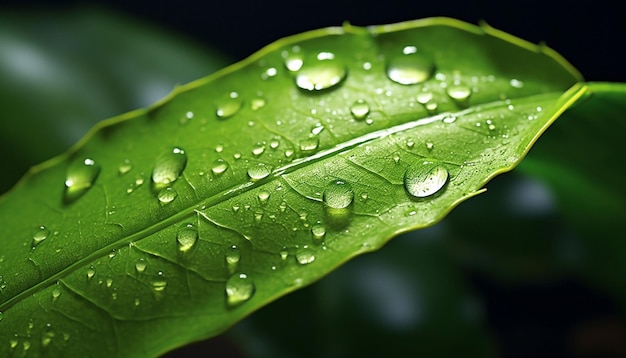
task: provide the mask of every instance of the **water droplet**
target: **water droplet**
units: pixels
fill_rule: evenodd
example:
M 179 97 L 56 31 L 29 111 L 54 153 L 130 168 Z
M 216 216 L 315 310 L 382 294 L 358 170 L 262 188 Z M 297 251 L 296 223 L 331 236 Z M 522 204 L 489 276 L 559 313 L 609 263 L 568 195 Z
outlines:
M 262 163 L 258 163 L 258 165 L 251 166 L 248 170 L 247 173 L 249 177 L 252 181 L 257 181 L 265 178 L 270 175 L 271 171 L 270 167 Z
M 276 76 L 277 72 L 277 69 L 273 67 L 269 67 L 271 68 L 266 69 L 262 75 L 262 79 L 265 79 Z
M 227 302 L 230 307 L 234 307 L 243 303 L 250 299 L 254 294 L 255 290 L 255 286 L 253 282 L 247 275 L 243 273 L 233 275 L 227 280 L 225 290 L 227 298 Z
M 287 158 L 289 158 L 293 156 L 294 152 L 295 151 L 291 149 L 287 149 L 286 151 L 285 149 L 284 156 Z
M 433 98 L 433 94 L 430 92 L 420 92 L 416 97 L 417 100 L 419 104 L 425 105 L 430 102 Z
M 236 245 L 232 245 L 227 251 L 226 256 L 226 261 L 228 265 L 235 265 L 239 262 L 241 257 L 240 250 Z
M 420 164 L 409 167 L 406 171 L 404 177 L 404 185 L 407 192 L 414 197 L 418 198 L 422 198 L 430 196 L 440 191 L 448 181 L 448 172 L 444 167 L 433 161 L 425 161 Z
M 153 290 L 156 292 L 160 292 L 164 291 L 167 285 L 167 281 L 163 280 L 156 280 L 158 281 L 153 281 L 152 284 Z
M 299 144 L 300 150 L 303 152 L 312 152 L 316 150 L 318 148 L 319 144 L 319 138 L 317 137 L 310 137 L 300 141 Z
M 50 233 L 50 231 L 42 225 L 37 228 L 34 233 L 33 238 L 32 246 L 33 248 L 46 239 Z
M 274 149 L 278 148 L 278 147 L 280 144 L 280 142 L 278 138 L 275 138 L 270 141 L 270 148 Z
M 435 65 L 431 60 L 418 53 L 409 53 L 394 58 L 388 63 L 387 70 L 387 74 L 388 78 L 397 83 L 404 85 L 409 85 L 421 83 L 429 79 L 433 74 L 435 70 Z
M 258 209 L 256 209 L 253 214 L 254 214 L 254 219 L 257 224 L 260 223 L 263 217 L 264 213 L 262 210 Z
M 242 101 L 238 97 L 237 92 L 232 92 L 229 97 L 220 101 L 216 102 L 216 113 L 217 117 L 221 119 L 225 119 L 233 116 L 239 111 L 242 106 Z
M 134 306 L 136 307 L 140 305 L 141 304 L 141 300 L 139 298 L 135 298 L 134 302 Z
M 406 142 L 406 145 L 408 149 L 413 149 L 415 144 L 414 140 L 410 139 L 409 138 Z
M 212 164 L 211 169 L 212 173 L 216 175 L 220 175 L 223 174 L 229 167 L 229 163 L 222 159 L 217 158 Z
M 368 201 L 366 200 L 370 197 L 369 196 L 367 192 L 363 192 L 361 195 L 362 202 L 363 201 Z
M 176 241 L 178 246 L 178 250 L 182 252 L 186 252 L 193 248 L 196 243 L 198 239 L 198 232 L 190 223 L 184 228 L 180 229 L 177 234 Z
M 132 165 L 130 161 L 131 160 L 126 159 L 121 163 L 120 163 L 118 167 L 118 171 L 119 175 L 123 175 L 127 173 L 132 169 Z
M 522 88 L 524 85 L 525 84 L 521 81 L 517 79 L 511 79 L 510 81 L 510 85 L 515 88 Z
M 158 186 L 163 186 L 172 183 L 178 179 L 185 167 L 187 162 L 187 157 L 183 149 L 176 147 L 170 152 L 164 153 L 157 158 L 156 163 L 153 170 L 152 177 L 153 182 Z
M 313 238 L 317 240 L 322 240 L 325 236 L 326 232 L 326 228 L 321 224 L 316 224 L 312 226 L 311 231 L 313 235 Z
M 258 194 L 258 196 L 259 202 L 262 204 L 266 204 L 270 196 L 270 193 L 266 191 L 263 191 Z
M 451 114 L 449 114 L 445 116 L 442 121 L 445 123 L 449 123 L 447 124 L 454 123 L 456 121 L 457 117 Z
M 308 248 L 304 247 L 303 249 L 299 250 L 296 254 L 296 259 L 298 263 L 298 264 L 303 265 L 309 264 L 313 262 L 315 259 L 315 257 L 312 252 Z
M 173 188 L 169 187 L 168 187 L 159 191 L 158 195 L 157 196 L 160 203 L 164 204 L 168 204 L 172 202 L 176 198 L 178 194 Z
M 292 54 L 285 59 L 285 66 L 288 70 L 292 72 L 296 72 L 300 70 L 301 69 L 303 64 L 303 60 L 301 56 L 296 54 Z
M 65 196 L 66 200 L 72 201 L 83 195 L 93 184 L 100 172 L 100 167 L 93 159 L 85 159 L 82 161 L 76 162 L 68 167 L 65 183 L 66 190 L 65 191 Z
M 106 287 L 109 288 L 112 286 L 113 280 L 111 278 L 107 278 L 105 282 L 106 283 Z
M 367 116 L 369 114 L 370 110 L 369 106 L 365 100 L 361 99 L 355 101 L 350 108 L 351 113 L 356 120 L 364 120 Z
M 95 273 L 95 270 L 93 266 L 91 266 L 87 271 L 86 275 L 88 280 L 90 280 L 94 277 Z
M 318 60 L 311 64 L 306 64 L 301 68 L 296 76 L 296 84 L 300 89 L 308 91 L 320 91 L 333 88 L 340 84 L 347 76 L 347 69 L 332 57 L 326 56 L 322 56 L 320 59 L 318 55 Z
M 51 294 L 53 302 L 54 301 L 56 301 L 61 295 L 61 291 L 59 287 L 57 286 L 58 287 L 54 287 Z
M 471 94 L 472 93 L 470 88 L 466 86 L 462 85 L 453 85 L 447 87 L 446 91 L 449 97 L 458 102 L 463 102 L 467 101 Z
M 250 106 L 253 111 L 255 111 L 265 106 L 266 104 L 266 103 L 265 99 L 261 98 L 254 98 L 251 102 Z
M 425 144 L 426 147 L 429 151 L 433 149 L 434 147 L 434 143 L 431 141 L 426 141 Z
M 146 269 L 147 265 L 144 259 L 142 258 L 141 257 L 135 265 L 135 268 L 138 274 L 139 273 L 143 273 Z
M 19 343 L 20 342 L 16 339 L 11 339 L 10 342 L 10 347 L 11 349 L 15 349 Z
M 253 148 L 252 150 L 252 154 L 257 157 L 264 153 L 266 147 L 264 143 L 257 143 Z
M 324 204 L 330 208 L 337 209 L 344 209 L 348 207 L 352 204 L 354 197 L 354 192 L 352 189 L 351 185 L 342 180 L 337 180 L 330 183 L 324 191 L 323 194 L 323 200 Z
M 22 342 L 23 349 L 24 351 L 28 351 L 29 350 L 31 346 L 31 342 L 27 340 L 26 340 Z
M 281 258 L 282 261 L 283 259 L 283 261 L 287 259 L 289 254 L 287 250 L 285 249 L 287 248 L 283 248 L 280 252 L 279 254 Z
M 311 134 L 315 135 L 319 135 L 325 128 L 324 126 L 319 123 L 317 123 L 311 130 Z

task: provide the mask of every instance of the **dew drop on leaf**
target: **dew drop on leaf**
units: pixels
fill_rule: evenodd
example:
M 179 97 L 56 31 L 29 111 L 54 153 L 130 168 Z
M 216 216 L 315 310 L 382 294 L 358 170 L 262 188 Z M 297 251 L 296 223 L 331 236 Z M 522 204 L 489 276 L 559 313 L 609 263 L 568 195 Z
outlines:
M 163 154 L 158 157 L 152 173 L 152 181 L 158 186 L 163 186 L 172 183 L 178 179 L 185 167 L 187 162 L 187 156 L 183 149 L 176 147 L 171 151 Z
M 446 91 L 449 97 L 458 102 L 463 102 L 467 100 L 470 96 L 472 92 L 470 88 L 466 86 L 462 85 L 452 85 L 447 87 Z
M 286 67 L 288 71 L 295 72 L 299 71 L 302 67 L 303 63 L 303 61 L 302 57 L 298 54 L 293 54 L 288 56 L 285 60 L 285 67 Z
M 264 153 L 266 147 L 264 143 L 257 143 L 253 148 L 252 150 L 252 154 L 257 157 Z
M 254 165 L 249 168 L 247 172 L 248 175 L 251 180 L 254 181 L 260 180 L 266 178 L 271 172 L 271 168 L 266 165 L 262 163 L 258 163 L 257 165 Z
M 135 268 L 138 274 L 139 273 L 143 273 L 146 269 L 147 265 L 144 259 L 142 258 L 141 257 L 135 265 Z
M 119 176 L 124 175 L 129 172 L 132 168 L 133 167 L 131 162 L 127 159 L 126 159 L 121 163 L 119 164 L 118 169 Z
M 251 102 L 250 104 L 250 108 L 254 111 L 258 110 L 266 105 L 266 100 L 262 98 L 254 98 Z
M 34 233 L 33 238 L 32 244 L 33 248 L 42 242 L 47 238 L 50 233 L 50 232 L 46 227 L 42 225 L 37 228 Z
M 100 172 L 100 165 L 91 159 L 85 159 L 82 161 L 76 162 L 70 165 L 67 171 L 65 183 L 65 197 L 67 201 L 72 201 L 83 195 L 93 184 Z
M 269 199 L 270 195 L 270 193 L 266 191 L 261 191 L 258 195 L 259 202 L 262 204 L 266 204 Z
M 163 280 L 157 280 L 152 282 L 152 287 L 155 292 L 160 292 L 164 291 L 167 286 L 167 281 Z
M 420 104 L 425 105 L 433 100 L 433 96 L 432 92 L 420 92 L 416 97 L 416 99 Z
M 395 57 L 389 61 L 386 71 L 388 78 L 397 83 L 404 85 L 411 85 L 421 83 L 431 78 L 435 70 L 435 65 L 431 60 L 418 53 L 404 51 L 406 54 Z
M 412 196 L 418 198 L 422 198 L 430 196 L 440 191 L 447 182 L 449 175 L 446 168 L 433 161 L 425 161 L 421 163 L 410 167 L 406 171 L 404 177 L 404 185 L 407 192 Z
M 255 286 L 252 280 L 244 273 L 238 273 L 233 275 L 227 280 L 225 289 L 227 300 L 228 306 L 233 307 L 239 305 L 245 302 L 251 298 L 254 294 L 255 290 Z
M 323 239 L 325 236 L 326 232 L 326 228 L 321 224 L 316 224 L 312 226 L 311 231 L 314 239 L 318 241 Z
M 425 142 L 426 149 L 427 148 L 430 152 L 434 147 L 434 143 L 432 141 L 429 141 Z
M 352 104 L 350 108 L 350 111 L 352 115 L 355 119 L 360 121 L 365 119 L 369 113 L 370 109 L 368 104 L 365 100 L 361 99 L 359 99 Z
M 226 256 L 225 258 L 228 265 L 236 265 L 239 261 L 241 256 L 240 251 L 240 250 L 236 245 L 232 245 L 227 251 Z
M 238 98 L 238 94 L 236 92 L 232 92 L 228 98 L 221 100 L 216 103 L 216 113 L 217 117 L 221 119 L 225 119 L 233 116 L 239 111 L 242 106 L 243 102 Z
M 298 72 L 295 79 L 297 86 L 301 89 L 307 91 L 318 91 L 327 90 L 335 87 L 341 83 L 347 76 L 347 69 L 330 55 L 319 56 L 322 54 L 331 54 L 326 52 L 318 54 L 318 60 L 311 63 L 306 63 Z
M 93 266 L 92 266 L 87 270 L 86 275 L 88 280 L 90 280 L 94 277 L 95 273 L 95 270 Z
M 227 171 L 228 167 L 229 169 L 229 163 L 222 159 L 217 158 L 212 164 L 211 169 L 211 170 L 214 175 L 220 175 Z
M 300 150 L 303 152 L 311 152 L 316 151 L 319 145 L 319 138 L 317 137 L 310 137 L 300 141 L 299 144 Z
M 157 195 L 159 202 L 163 204 L 168 204 L 175 200 L 178 195 L 178 193 L 172 188 L 170 186 L 159 191 Z
M 176 240 L 178 248 L 178 250 L 182 252 L 186 252 L 193 248 L 197 242 L 198 238 L 198 231 L 190 223 L 184 228 L 180 229 L 177 234 Z
M 58 287 L 54 287 L 51 294 L 52 296 L 52 300 L 55 301 L 61 296 L 61 291 L 59 287 L 57 286 Z
M 354 192 L 350 184 L 342 180 L 335 180 L 329 184 L 326 188 L 323 193 L 323 201 L 326 206 L 333 209 L 344 209 L 348 207 L 353 203 L 354 197 Z
M 300 265 L 304 265 L 309 264 L 315 261 L 315 257 L 311 251 L 311 250 L 306 247 L 303 248 L 297 251 L 296 256 L 296 260 Z

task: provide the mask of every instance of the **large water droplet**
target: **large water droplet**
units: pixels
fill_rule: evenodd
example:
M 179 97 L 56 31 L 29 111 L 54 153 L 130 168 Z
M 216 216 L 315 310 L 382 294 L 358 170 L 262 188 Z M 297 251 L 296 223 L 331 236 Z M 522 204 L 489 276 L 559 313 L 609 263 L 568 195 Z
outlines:
M 407 192 L 414 197 L 418 198 L 422 198 L 430 196 L 440 191 L 447 182 L 449 174 L 446 168 L 433 161 L 423 161 L 422 163 L 409 167 L 406 171 L 404 177 L 404 185 Z
M 175 200 L 178 195 L 178 193 L 172 188 L 170 186 L 159 191 L 157 195 L 158 199 L 161 204 L 168 204 Z
M 76 162 L 69 166 L 65 182 L 65 200 L 72 201 L 83 195 L 93 184 L 100 172 L 100 167 L 93 159 L 85 159 L 82 161 Z
M 350 184 L 342 180 L 335 180 L 329 184 L 323 193 L 323 200 L 324 204 L 330 208 L 337 209 L 344 209 L 348 207 L 353 203 L 354 197 L 354 192 Z
M 365 100 L 361 99 L 360 99 L 356 101 L 355 101 L 350 108 L 351 113 L 354 118 L 359 121 L 364 120 L 367 116 L 369 114 L 370 110 L 369 106 Z
M 225 119 L 230 117 L 234 115 L 239 111 L 242 106 L 242 101 L 238 97 L 237 93 L 235 92 L 230 94 L 229 98 L 224 99 L 216 103 L 217 108 L 216 109 L 216 114 L 218 118 Z
M 33 238 L 32 246 L 33 248 L 46 239 L 50 233 L 50 231 L 44 226 L 39 226 L 35 231 Z
M 312 63 L 304 65 L 299 71 L 295 80 L 298 87 L 307 91 L 320 91 L 333 88 L 340 84 L 347 76 L 347 70 L 341 63 L 334 59 L 334 56 L 318 56 L 318 60 Z M 325 52 L 324 54 L 330 54 Z
M 429 79 L 433 74 L 435 70 L 435 65 L 430 59 L 418 53 L 408 52 L 408 53 L 394 58 L 387 64 L 387 76 L 394 82 L 404 85 L 409 85 L 421 83 Z
M 271 171 L 270 167 L 262 163 L 258 163 L 257 165 L 253 165 L 248 169 L 247 173 L 249 177 L 252 181 L 257 181 L 265 178 L 270 175 Z
M 198 239 L 198 231 L 189 223 L 185 228 L 183 228 L 178 231 L 176 240 L 177 242 L 178 250 L 182 252 L 186 252 L 194 247 Z
M 227 298 L 227 302 L 229 306 L 233 307 L 241 304 L 245 302 L 251 298 L 254 294 L 255 290 L 255 286 L 253 282 L 246 274 L 242 273 L 238 273 L 233 275 L 227 280 L 225 290 Z
M 169 152 L 165 153 L 158 157 L 152 173 L 152 181 L 158 186 L 164 186 L 176 181 L 181 174 L 185 167 L 187 162 L 187 156 L 184 150 L 178 147 Z
M 224 173 L 229 167 L 229 163 L 222 159 L 217 158 L 212 164 L 211 169 L 211 170 L 214 175 L 220 175 Z

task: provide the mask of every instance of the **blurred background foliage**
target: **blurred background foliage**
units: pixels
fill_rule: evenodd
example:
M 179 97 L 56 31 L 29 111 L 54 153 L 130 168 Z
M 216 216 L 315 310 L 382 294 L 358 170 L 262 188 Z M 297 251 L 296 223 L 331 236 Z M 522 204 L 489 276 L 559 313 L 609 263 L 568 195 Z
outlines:
M 459 206 L 446 219 L 431 228 L 397 237 L 379 252 L 354 259 L 319 282 L 287 296 L 253 314 L 220 337 L 184 347 L 166 356 L 292 357 L 403 356 L 626 357 L 626 289 L 623 277 L 626 255 L 620 225 L 624 212 L 604 212 L 605 206 L 592 195 L 582 195 L 598 215 L 575 207 L 588 204 L 577 199 L 576 191 L 585 190 L 580 185 L 562 193 L 553 189 L 570 179 L 551 170 L 545 163 L 558 163 L 568 157 L 596 163 L 588 166 L 572 163 L 574 170 L 600 174 L 597 185 L 606 185 L 609 196 L 623 178 L 624 170 L 614 166 L 620 147 L 619 132 L 596 128 L 591 135 L 579 128 L 572 138 L 560 120 L 539 141 L 520 169 L 498 177 L 488 184 L 488 192 Z M 7 191 L 30 166 L 65 151 L 97 121 L 153 103 L 170 92 L 173 87 L 204 76 L 255 51 L 281 37 L 321 27 L 338 25 L 347 20 L 356 25 L 382 24 L 432 16 L 450 16 L 474 23 L 483 19 L 497 28 L 533 42 L 545 41 L 572 62 L 588 80 L 626 82 L 623 58 L 613 55 L 614 37 L 626 34 L 626 22 L 612 5 L 599 1 L 579 7 L 570 3 L 567 16 L 539 1 L 509 2 L 505 7 L 496 1 L 420 2 L 393 0 L 377 3 L 354 1 L 280 2 L 222 1 L 218 3 L 166 2 L 137 3 L 117 1 L 96 5 L 81 1 L 7 3 L 0 6 L 0 151 L 0 192 Z M 615 193 L 624 196 L 623 184 Z M 586 111 L 587 119 L 598 112 Z M 576 144 L 587 138 L 586 147 Z M 616 113 L 601 113 L 616 119 Z

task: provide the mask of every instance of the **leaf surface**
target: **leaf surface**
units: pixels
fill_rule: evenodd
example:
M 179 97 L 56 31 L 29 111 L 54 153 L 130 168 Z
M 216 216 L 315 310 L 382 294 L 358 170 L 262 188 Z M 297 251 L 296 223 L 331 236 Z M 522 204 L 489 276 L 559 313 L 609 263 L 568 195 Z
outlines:
M 434 224 L 462 201 L 480 193 L 485 182 L 516 165 L 539 135 L 562 111 L 584 93 L 578 73 L 552 50 L 527 43 L 486 26 L 476 27 L 450 19 L 438 18 L 366 28 L 350 27 L 322 29 L 280 40 L 245 60 L 208 77 L 176 89 L 168 98 L 150 107 L 102 122 L 67 153 L 35 167 L 6 195 L 0 198 L 3 244 L 0 254 L 0 338 L 0 355 L 91 355 L 114 356 L 157 355 L 179 345 L 218 334 L 262 305 L 318 279 L 353 256 L 379 248 L 396 234 Z

